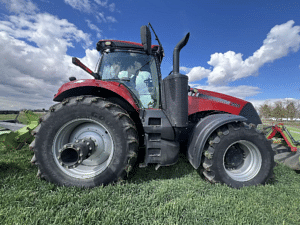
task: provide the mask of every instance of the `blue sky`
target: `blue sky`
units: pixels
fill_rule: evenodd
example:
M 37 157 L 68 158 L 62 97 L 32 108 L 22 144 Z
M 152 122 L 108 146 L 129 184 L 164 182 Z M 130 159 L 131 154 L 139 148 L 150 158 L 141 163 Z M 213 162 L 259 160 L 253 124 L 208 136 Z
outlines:
M 149 1 L 127 0 L 120 1 L 106 0 L 0 0 L 0 109 L 43 108 L 48 108 L 54 103 L 52 99 L 57 90 L 63 83 L 68 81 L 68 76 L 75 76 L 79 79 L 91 78 L 90 76 L 71 64 L 71 57 L 76 56 L 92 69 L 94 69 L 100 54 L 94 48 L 99 39 L 114 39 L 140 42 L 140 27 L 150 22 L 154 28 L 165 50 L 165 57 L 162 64 L 163 78 L 172 70 L 172 59 L 173 49 L 177 43 L 187 32 L 191 33 L 190 40 L 181 52 L 180 59 L 181 72 L 188 75 L 191 86 L 219 92 L 235 96 L 250 101 L 256 106 L 267 101 L 271 103 L 279 100 L 290 99 L 299 100 L 300 92 L 300 50 L 300 1 L 294 0 L 242 0 L 225 0 L 181 1 L 175 0 L 169 1 L 155 0 Z M 156 43 L 153 35 L 152 42 Z

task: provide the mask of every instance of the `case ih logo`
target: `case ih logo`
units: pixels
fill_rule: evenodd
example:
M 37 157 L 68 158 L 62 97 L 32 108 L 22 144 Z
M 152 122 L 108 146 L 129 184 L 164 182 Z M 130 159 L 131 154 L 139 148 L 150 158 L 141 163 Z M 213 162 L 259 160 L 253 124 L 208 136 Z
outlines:
M 241 107 L 240 104 L 239 104 L 225 100 L 220 98 L 207 95 L 199 93 L 200 92 L 196 93 L 193 93 L 191 90 L 189 93 L 189 96 L 196 97 L 204 99 L 212 100 L 218 102 L 226 104 L 232 106 L 239 108 Z

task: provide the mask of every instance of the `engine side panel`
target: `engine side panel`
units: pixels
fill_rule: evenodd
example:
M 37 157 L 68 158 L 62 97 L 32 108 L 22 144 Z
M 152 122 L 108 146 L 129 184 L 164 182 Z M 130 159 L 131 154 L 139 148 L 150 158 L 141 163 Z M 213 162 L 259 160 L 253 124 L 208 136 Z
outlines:
M 247 101 L 223 94 L 200 89 L 191 89 L 188 94 L 190 96 L 188 97 L 189 103 L 189 115 L 191 115 L 198 112 L 205 111 L 220 111 L 236 115 L 239 115 L 244 106 L 248 103 Z
M 133 97 L 127 88 L 123 85 L 117 82 L 110 81 L 106 81 L 91 79 L 87 79 L 85 80 L 77 80 L 66 83 L 61 86 L 58 91 L 53 100 L 59 102 L 60 102 L 65 98 L 71 96 L 77 96 L 80 89 L 85 88 L 90 89 L 92 94 L 92 90 L 95 91 L 100 91 L 104 89 L 111 91 L 122 97 L 124 99 L 138 112 L 139 110 L 138 104 L 135 101 Z

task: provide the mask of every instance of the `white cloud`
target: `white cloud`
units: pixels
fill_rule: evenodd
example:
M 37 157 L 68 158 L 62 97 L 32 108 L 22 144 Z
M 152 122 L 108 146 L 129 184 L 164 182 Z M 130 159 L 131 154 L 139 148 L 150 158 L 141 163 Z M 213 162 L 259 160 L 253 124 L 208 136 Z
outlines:
M 101 13 L 100 11 L 96 17 L 97 18 L 99 22 L 105 22 L 106 23 L 107 22 L 103 12 Z
M 110 16 L 107 16 L 106 19 L 107 21 L 113 23 L 117 22 L 117 21 L 114 17 Z
M 195 67 L 191 68 L 187 75 L 188 75 L 190 83 L 191 82 L 196 81 L 196 80 L 200 80 L 209 76 L 210 71 L 211 72 L 209 69 L 206 69 L 203 67 L 198 66 L 200 67 Z
M 90 13 L 92 10 L 91 4 L 90 4 L 89 0 L 64 0 L 65 3 L 68 4 L 75 9 L 80 10 L 78 11 L 86 12 Z
M 186 73 L 189 73 L 190 72 L 192 68 L 184 67 L 180 67 L 180 71 L 182 71 Z
M 114 12 L 115 10 L 115 3 L 112 3 L 108 6 L 109 10 L 109 11 Z
M 99 0 L 95 0 L 95 2 L 99 5 L 103 7 L 108 7 L 108 0 L 103 1 Z
M 115 3 L 108 4 L 108 0 L 104 1 L 99 0 L 95 0 L 96 3 L 102 7 L 107 8 L 108 8 L 110 12 L 114 12 L 116 8 L 116 7 Z
M 19 14 L 20 13 L 27 13 L 32 14 L 39 10 L 38 9 L 36 5 L 29 0 L 28 1 L 22 0 L 1 0 L 1 2 L 5 4 L 6 7 L 10 12 Z
M 109 23 L 107 22 L 114 23 L 118 21 L 113 17 L 111 16 L 105 16 L 103 12 L 99 12 L 97 16 L 96 14 L 96 17 L 99 23 L 103 22 L 105 23 Z
M 102 34 L 101 36 L 102 31 L 94 24 L 89 20 L 86 20 L 87 23 L 89 28 L 92 30 L 96 31 L 97 35 L 97 38 L 101 38 Z
M 32 42 L 36 43 L 37 46 L 41 48 L 46 49 L 52 54 L 56 54 L 58 51 L 63 52 L 67 51 L 67 47 L 73 47 L 72 41 L 74 40 L 78 42 L 83 41 L 86 47 L 90 46 L 91 42 L 89 36 L 82 31 L 77 29 L 75 25 L 69 22 L 65 19 L 61 19 L 49 14 L 46 13 L 42 14 L 30 15 L 10 16 L 8 21 L 0 21 L 0 30 L 8 32 L 12 36 L 16 38 L 24 38 Z
M 300 44 L 300 26 L 293 26 L 295 22 L 291 20 L 283 24 L 274 26 L 270 31 L 263 43 L 263 45 L 249 57 L 245 60 L 242 59 L 242 54 L 231 51 L 224 53 L 216 53 L 212 54 L 208 64 L 214 68 L 211 70 L 200 67 L 201 66 L 192 68 L 188 74 L 190 82 L 196 81 L 208 77 L 208 85 L 223 85 L 236 80 L 253 75 L 257 74 L 260 67 L 267 63 L 272 62 L 287 55 L 291 52 L 295 52 L 299 50 Z
M 110 23 L 114 23 L 118 21 L 112 16 L 106 16 L 105 17 L 104 12 L 99 12 L 99 6 L 108 10 L 111 12 L 114 12 L 116 8 L 116 7 L 115 3 L 110 3 L 109 5 L 107 0 L 106 1 L 94 0 L 95 3 L 90 3 L 90 0 L 64 0 L 65 3 L 69 5 L 73 8 L 82 12 L 86 12 L 92 14 L 97 18 L 98 22 Z M 20 1 L 22 1 L 21 0 L 17 0 Z
M 52 15 L 46 14 L 29 15 L 21 14 L 18 16 L 9 16 L 7 21 L 0 21 L 0 77 L 1 81 L 0 88 L 0 109 L 40 108 L 47 108 L 53 104 L 52 98 L 62 84 L 67 81 L 69 76 L 75 76 L 78 78 L 92 78 L 92 77 L 71 63 L 71 56 L 67 55 L 67 49 L 73 47 L 73 43 L 77 42 L 81 43 L 85 46 L 90 46 L 91 42 L 89 38 L 89 35 L 80 30 L 73 24 L 64 19 L 60 19 Z M 96 64 L 100 54 L 95 50 L 86 49 L 85 52 L 86 56 L 80 60 L 92 69 Z

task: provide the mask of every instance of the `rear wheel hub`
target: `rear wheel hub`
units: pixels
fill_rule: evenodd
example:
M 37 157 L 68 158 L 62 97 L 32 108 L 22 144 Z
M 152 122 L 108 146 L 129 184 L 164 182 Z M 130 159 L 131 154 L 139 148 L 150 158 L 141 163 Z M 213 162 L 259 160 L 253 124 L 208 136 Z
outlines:
M 237 145 L 239 144 L 234 144 L 236 145 L 231 146 L 228 150 L 225 156 L 225 160 L 224 158 L 225 163 L 225 167 L 229 169 L 235 169 L 239 167 L 239 166 L 243 164 L 244 160 L 244 151 Z
M 251 142 L 244 140 L 240 140 L 233 143 L 229 146 L 225 152 L 223 159 L 223 164 L 225 171 L 232 179 L 236 181 L 243 182 L 248 181 L 255 177 L 259 172 L 261 168 L 262 164 L 262 157 L 258 147 Z
M 110 162 L 114 151 L 112 135 L 109 132 L 102 124 L 90 119 L 81 119 L 73 120 L 63 126 L 57 133 L 54 139 L 52 151 L 56 162 L 59 168 L 65 173 L 72 177 L 77 178 L 85 179 L 93 177 L 102 172 L 106 169 Z M 91 140 L 92 149 L 88 146 L 88 151 L 86 154 L 84 145 L 80 147 L 77 143 L 83 140 Z M 79 154 L 75 151 L 79 147 Z

